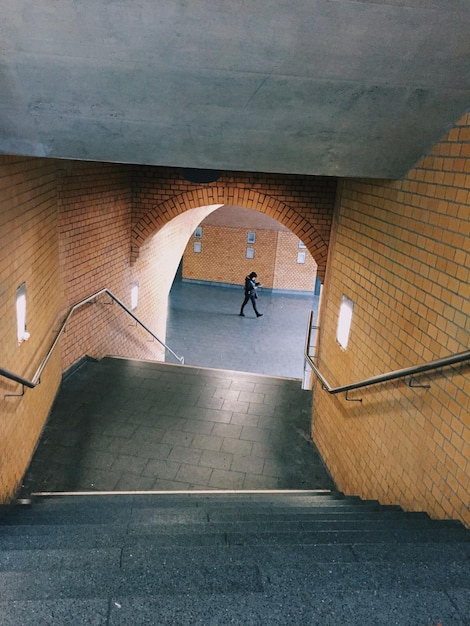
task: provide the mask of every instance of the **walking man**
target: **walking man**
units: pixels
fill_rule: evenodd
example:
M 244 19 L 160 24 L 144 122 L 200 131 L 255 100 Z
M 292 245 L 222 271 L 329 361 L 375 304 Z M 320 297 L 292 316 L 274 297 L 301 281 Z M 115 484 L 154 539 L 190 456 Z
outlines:
M 256 301 L 257 297 L 256 290 L 260 283 L 256 281 L 257 276 L 256 272 L 251 272 L 245 279 L 245 296 L 239 315 L 241 316 L 245 316 L 243 311 L 246 304 L 247 304 L 250 299 L 257 318 L 260 317 L 264 314 L 258 312 L 256 305 Z

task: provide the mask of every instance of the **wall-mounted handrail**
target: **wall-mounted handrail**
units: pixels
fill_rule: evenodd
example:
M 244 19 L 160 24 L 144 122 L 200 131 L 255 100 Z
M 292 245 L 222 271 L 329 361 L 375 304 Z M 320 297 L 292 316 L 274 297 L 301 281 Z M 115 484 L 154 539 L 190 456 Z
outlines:
M 310 317 L 304 355 L 306 360 L 313 371 L 322 384 L 322 387 L 330 394 L 347 393 L 353 390 L 410 376 L 411 377 L 425 372 L 450 366 L 470 360 L 470 350 L 455 354 L 422 364 L 392 371 L 353 383 L 336 387 L 332 387 L 317 367 L 308 353 L 308 347 L 310 340 L 311 316 Z
M 0 367 L 0 375 L 29 388 L 34 388 L 39 384 L 41 376 L 61 336 L 65 330 L 69 320 L 75 311 L 87 304 L 93 302 L 102 295 L 106 294 L 115 302 L 143 328 L 148 333 L 176 358 L 182 365 L 184 362 L 184 357 L 178 355 L 161 340 L 121 301 L 108 289 L 104 288 L 72 306 L 66 316 L 50 347 L 31 380 L 9 371 Z

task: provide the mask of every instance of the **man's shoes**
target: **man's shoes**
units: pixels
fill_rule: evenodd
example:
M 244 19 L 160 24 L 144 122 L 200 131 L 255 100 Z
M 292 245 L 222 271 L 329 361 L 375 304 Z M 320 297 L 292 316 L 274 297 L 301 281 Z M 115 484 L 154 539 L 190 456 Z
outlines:
M 263 316 L 263 315 L 264 314 L 260 313 L 255 314 L 258 316 L 256 317 L 260 317 Z
M 244 317 L 245 316 L 243 312 L 240 312 L 239 315 L 240 316 Z

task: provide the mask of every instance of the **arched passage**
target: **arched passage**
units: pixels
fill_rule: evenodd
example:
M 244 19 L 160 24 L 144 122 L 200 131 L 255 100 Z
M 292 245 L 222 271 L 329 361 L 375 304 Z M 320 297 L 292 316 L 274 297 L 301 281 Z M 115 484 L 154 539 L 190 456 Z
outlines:
M 262 193 L 249 188 L 240 188 L 236 186 L 207 186 L 177 195 L 159 204 L 147 212 L 133 227 L 131 238 L 131 263 L 135 262 L 139 255 L 140 249 L 145 242 L 174 218 L 190 210 L 202 207 L 208 207 L 207 215 L 218 206 L 225 204 L 234 205 L 255 210 L 270 216 L 285 226 L 301 239 L 318 265 L 318 277 L 323 282 L 325 277 L 328 246 L 316 227 L 316 223 L 322 216 L 313 214 L 309 220 L 287 204 L 267 194 Z

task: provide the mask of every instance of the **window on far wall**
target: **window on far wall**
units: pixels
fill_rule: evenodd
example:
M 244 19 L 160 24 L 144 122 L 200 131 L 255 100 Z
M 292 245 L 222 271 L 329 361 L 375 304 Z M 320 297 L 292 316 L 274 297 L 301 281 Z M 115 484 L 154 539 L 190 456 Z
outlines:
M 202 238 L 202 226 L 198 226 L 195 230 L 194 233 L 194 237 L 197 238 Z
M 256 234 L 257 233 L 249 231 L 247 235 L 247 243 L 252 244 L 254 244 L 256 240 Z
M 298 252 L 297 255 L 297 263 L 300 264 L 305 264 L 306 258 L 306 253 L 304 252 Z
M 299 241 L 298 245 L 299 249 L 305 249 L 306 247 L 306 246 L 303 242 L 299 240 Z
M 193 251 L 196 253 L 201 253 L 202 249 L 202 245 L 200 241 L 195 241 L 193 244 Z
M 247 247 L 246 250 L 246 258 L 249 259 L 253 259 L 254 257 L 254 248 L 250 247 Z

